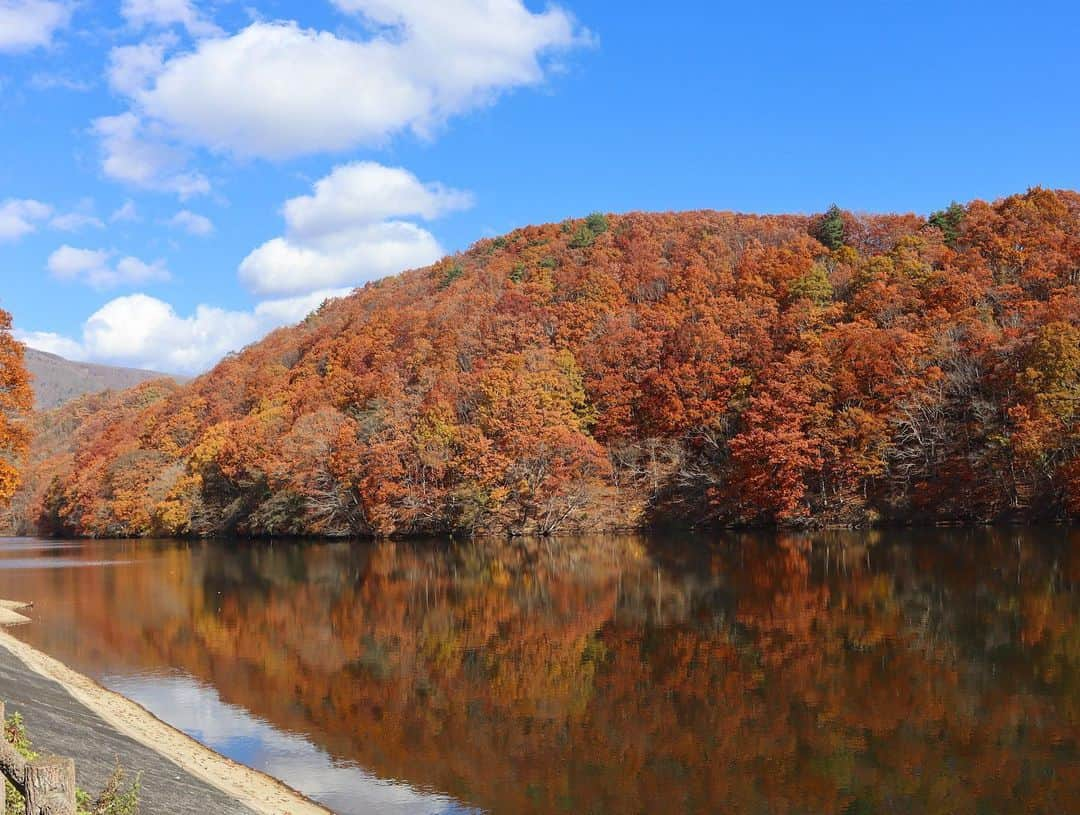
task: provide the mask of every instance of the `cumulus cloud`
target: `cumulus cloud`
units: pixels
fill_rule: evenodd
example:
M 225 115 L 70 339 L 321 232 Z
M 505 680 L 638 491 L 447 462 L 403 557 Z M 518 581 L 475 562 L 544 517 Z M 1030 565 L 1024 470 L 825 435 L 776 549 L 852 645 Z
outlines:
M 354 285 L 436 261 L 444 252 L 433 235 L 417 224 L 400 219 L 411 217 L 433 220 L 449 212 L 471 206 L 471 195 L 436 184 L 425 184 L 408 171 L 371 162 L 357 162 L 338 167 L 314 185 L 313 194 L 290 199 L 284 206 L 287 233 L 258 247 L 244 259 L 239 268 L 240 279 L 255 293 L 277 295 L 301 293 L 328 287 Z
M 253 316 L 200 305 L 192 316 L 180 317 L 169 304 L 144 294 L 137 294 L 112 300 L 89 318 L 83 329 L 83 343 L 91 357 L 135 362 L 144 366 L 184 371 L 196 370 L 203 364 L 247 343 L 254 335 Z
M 189 316 L 179 315 L 169 303 L 141 293 L 117 298 L 104 305 L 85 322 L 80 340 L 49 332 L 16 332 L 17 337 L 31 347 L 79 360 L 88 360 L 183 374 L 197 374 L 206 370 L 228 353 L 239 350 L 281 325 L 297 322 L 328 299 L 345 295 L 349 289 L 318 291 L 301 297 L 262 302 L 250 311 L 234 311 L 200 304 Z
M 533 13 L 519 0 L 335 0 L 340 12 L 358 17 L 368 34 L 363 39 L 302 27 L 294 22 L 259 20 L 229 36 L 212 27 L 189 0 L 125 0 L 122 10 L 132 26 L 184 26 L 197 38 L 191 49 L 177 51 L 179 39 L 168 31 L 142 43 L 114 48 L 107 67 L 110 87 L 131 101 L 128 113 L 98 119 L 93 127 L 101 143 L 104 173 L 110 178 L 147 189 L 172 192 L 186 198 L 210 191 L 206 175 L 186 170 L 189 156 L 179 145 L 238 156 L 277 159 L 381 145 L 405 130 L 427 137 L 450 118 L 488 104 L 506 91 L 543 82 L 554 54 L 588 43 L 592 36 L 558 5 Z
M 334 168 L 330 174 L 314 184 L 313 195 L 296 197 L 285 203 L 284 212 L 291 234 L 303 240 L 313 240 L 350 229 L 357 224 L 366 224 L 403 216 L 417 216 L 430 221 L 453 211 L 469 208 L 474 201 L 469 193 L 448 188 L 438 183 L 422 183 L 410 172 L 402 168 L 390 168 L 374 162 L 355 162 Z
M 52 207 L 39 201 L 31 199 L 8 199 L 0 203 L 0 242 L 16 240 L 37 230 L 38 226 L 52 215 L 53 211 Z
M 393 46 L 375 49 L 365 44 L 342 39 L 330 33 L 302 29 L 294 23 L 255 23 L 231 38 L 203 41 L 195 52 L 170 59 L 150 89 L 136 96 L 141 108 L 189 142 L 236 154 L 280 158 L 325 151 L 340 151 L 359 144 L 380 142 L 390 132 L 425 115 L 433 100 L 393 66 L 385 64 L 384 56 Z
M 458 0 L 391 2 L 341 0 L 339 9 L 362 16 L 374 30 L 368 40 L 346 39 L 330 32 L 305 29 L 292 22 L 256 22 L 234 35 L 201 40 L 192 51 L 171 56 L 135 82 L 126 70 L 114 85 L 131 96 L 136 112 L 165 126 L 171 134 L 190 143 L 238 155 L 280 158 L 380 144 L 403 129 L 425 134 L 449 118 L 493 101 L 503 91 L 544 81 L 548 55 L 580 44 L 588 38 L 568 13 L 555 6 L 534 14 L 519 0 Z M 134 61 L 132 54 L 117 62 Z
M 338 236 L 339 240 L 308 245 L 295 243 L 286 238 L 276 238 L 260 246 L 245 258 L 240 267 L 240 278 L 255 292 L 261 294 L 281 294 L 308 290 L 314 287 L 376 279 L 405 269 L 424 265 L 438 258 L 443 253 L 434 237 L 424 229 L 408 223 L 390 223 L 373 225 Z
M 149 282 L 169 280 L 170 275 L 163 261 L 159 260 L 149 263 L 132 256 L 123 257 L 114 264 L 112 260 L 114 253 L 104 250 L 83 249 L 64 245 L 52 253 L 47 262 L 47 268 L 51 275 L 60 280 L 81 282 L 97 289 L 112 288 L 121 285 L 139 285 Z
M 103 157 L 103 171 L 108 178 L 141 188 L 176 193 L 182 200 L 210 192 L 209 180 L 200 173 L 185 170 L 186 156 L 179 150 L 169 145 L 143 123 L 136 115 L 130 113 L 98 118 L 93 122 L 93 130 L 100 138 Z
M 54 0 L 0 0 L 0 53 L 25 51 L 50 45 L 54 34 L 68 23 L 72 10 L 68 3 Z
M 86 353 L 82 344 L 72 339 L 53 332 L 30 331 L 30 332 L 15 330 L 15 338 L 29 347 L 45 352 L 59 355 L 71 360 L 82 361 L 86 360 Z
M 182 210 L 170 219 L 169 223 L 173 228 L 180 229 L 193 236 L 206 237 L 213 233 L 214 225 L 209 218 L 187 210 Z
M 209 36 L 221 33 L 220 29 L 202 14 L 191 0 L 123 0 L 121 12 L 127 22 L 135 28 L 154 27 L 166 27 L 179 25 L 187 29 L 192 36 Z

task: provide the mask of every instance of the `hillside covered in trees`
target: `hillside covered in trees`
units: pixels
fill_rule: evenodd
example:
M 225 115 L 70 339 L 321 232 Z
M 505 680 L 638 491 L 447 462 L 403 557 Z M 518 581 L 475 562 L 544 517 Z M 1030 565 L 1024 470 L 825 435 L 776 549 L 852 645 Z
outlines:
M 1035 189 L 991 204 L 977 201 L 932 215 L 859 216 L 833 209 L 823 216 L 754 216 L 714 212 L 602 216 L 516 230 L 431 266 L 369 285 L 236 355 L 186 386 L 159 380 L 116 395 L 89 397 L 37 418 L 38 432 L 15 509 L 22 528 L 57 534 L 104 536 L 245 534 L 373 535 L 446 533 L 550 533 L 663 524 L 845 524 L 1064 519 L 1080 515 L 1080 194 Z

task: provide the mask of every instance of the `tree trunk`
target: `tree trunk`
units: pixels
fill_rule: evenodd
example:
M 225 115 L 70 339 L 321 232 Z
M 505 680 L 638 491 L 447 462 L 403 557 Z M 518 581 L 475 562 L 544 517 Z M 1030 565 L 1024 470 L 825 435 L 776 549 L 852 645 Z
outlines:
M 0 732 L 0 739 L 6 746 L 6 709 L 4 701 L 0 701 Z M 6 782 L 2 773 L 0 773 L 0 815 L 5 815 L 6 811 Z M 0 757 L 0 761 L 3 761 L 2 757 Z
M 75 765 L 73 759 L 51 756 L 32 762 L 27 770 L 26 789 L 26 807 L 27 815 L 75 815 Z

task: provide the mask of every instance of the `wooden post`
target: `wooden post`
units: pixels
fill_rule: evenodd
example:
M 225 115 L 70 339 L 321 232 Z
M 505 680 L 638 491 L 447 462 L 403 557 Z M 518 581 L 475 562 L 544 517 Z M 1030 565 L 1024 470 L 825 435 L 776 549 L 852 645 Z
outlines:
M 76 786 L 74 761 L 69 758 L 51 756 L 33 761 L 27 769 L 26 790 L 26 815 L 75 815 L 75 794 Z

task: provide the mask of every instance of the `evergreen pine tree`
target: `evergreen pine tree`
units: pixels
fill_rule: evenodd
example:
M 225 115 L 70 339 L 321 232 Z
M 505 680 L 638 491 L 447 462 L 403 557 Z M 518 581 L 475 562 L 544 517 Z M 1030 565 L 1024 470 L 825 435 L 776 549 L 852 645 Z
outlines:
M 929 224 L 940 229 L 944 236 L 945 244 L 955 249 L 960 233 L 960 228 L 966 213 L 963 206 L 954 201 L 947 209 L 933 213 L 928 220 Z
M 844 224 L 842 214 L 839 208 L 834 203 L 828 210 L 820 221 L 814 234 L 819 241 L 831 250 L 839 249 L 844 243 Z

